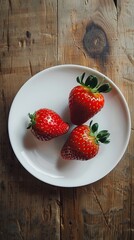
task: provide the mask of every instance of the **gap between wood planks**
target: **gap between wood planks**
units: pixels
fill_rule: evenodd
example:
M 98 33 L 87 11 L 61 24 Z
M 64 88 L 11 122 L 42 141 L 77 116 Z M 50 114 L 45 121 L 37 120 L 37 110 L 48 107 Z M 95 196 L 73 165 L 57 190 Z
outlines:
M 114 3 L 116 8 L 117 8 L 117 0 L 113 0 Z

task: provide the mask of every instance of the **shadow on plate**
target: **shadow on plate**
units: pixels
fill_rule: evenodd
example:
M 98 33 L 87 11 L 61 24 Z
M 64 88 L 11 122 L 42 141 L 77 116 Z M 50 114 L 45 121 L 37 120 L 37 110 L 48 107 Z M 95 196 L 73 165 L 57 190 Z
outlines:
M 67 105 L 64 110 L 62 114 L 62 119 L 66 122 L 70 124 L 68 125 L 71 125 L 70 114 L 68 105 Z
M 56 166 L 58 170 L 60 170 L 64 169 L 73 163 L 72 162 L 71 160 L 65 160 L 61 158 L 63 157 L 59 157 L 59 160 L 58 158 Z
M 31 132 L 31 130 L 27 130 L 26 134 L 24 135 L 23 142 L 25 148 L 31 150 L 29 149 L 34 149 L 36 147 L 36 143 L 34 137 Z

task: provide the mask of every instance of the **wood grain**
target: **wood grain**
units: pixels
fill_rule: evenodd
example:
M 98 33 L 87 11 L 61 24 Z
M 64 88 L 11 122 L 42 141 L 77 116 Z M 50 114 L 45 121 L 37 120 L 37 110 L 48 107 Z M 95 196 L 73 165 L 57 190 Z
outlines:
M 133 110 L 134 88 L 134 81 L 133 77 L 134 73 L 134 49 L 133 45 L 134 35 L 134 4 L 133 0 L 116 1 L 110 0 L 73 0 L 69 1 L 61 0 L 19 0 L 0 0 L 0 240 L 38 240 L 42 239 L 49 240 L 107 240 L 134 239 L 134 152 L 133 148 L 134 144 L 134 115 Z M 41 70 L 51 66 L 66 63 L 70 63 L 79 64 L 91 67 L 100 71 L 112 79 L 122 91 L 128 103 L 130 109 L 132 122 L 132 132 L 129 145 L 122 159 L 113 171 L 98 182 L 83 187 L 75 188 L 61 188 L 50 186 L 37 180 L 26 171 L 20 164 L 12 151 L 8 137 L 7 128 L 8 114 L 13 98 L 22 85 L 33 75 Z
M 60 210 L 58 202 L 59 200 L 59 191 L 58 189 L 43 183 L 32 177 L 19 163 L 13 153 L 8 139 L 7 130 L 7 123 L 9 108 L 15 95 L 19 89 L 32 75 L 49 66 L 57 64 L 57 1 L 11 1 L 0 1 L 0 7 L 1 11 L 0 18 L 0 88 L 1 95 L 0 100 L 0 129 L 1 134 L 0 141 L 0 239 L 3 240 L 42 239 L 59 239 L 60 233 L 60 226 L 59 222 Z

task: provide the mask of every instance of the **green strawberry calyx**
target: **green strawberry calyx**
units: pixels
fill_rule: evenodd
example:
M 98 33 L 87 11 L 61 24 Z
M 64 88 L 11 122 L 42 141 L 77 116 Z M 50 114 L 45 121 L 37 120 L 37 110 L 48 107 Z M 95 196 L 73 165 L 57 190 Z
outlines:
M 110 92 L 112 89 L 109 83 L 104 83 L 104 79 L 100 82 L 99 82 L 97 77 L 92 75 L 89 75 L 84 82 L 85 72 L 80 76 L 79 76 L 76 78 L 77 82 L 83 86 L 83 87 L 87 87 L 91 91 L 94 93 L 102 92 L 105 93 Z
M 90 136 L 94 136 L 95 138 L 96 145 L 97 144 L 99 144 L 99 142 L 106 144 L 108 144 L 110 141 L 110 139 L 108 139 L 110 135 L 111 134 L 107 131 L 109 130 L 102 130 L 98 132 L 99 125 L 97 124 L 99 123 L 94 123 L 92 126 L 92 122 L 94 121 L 91 121 L 89 125 L 90 131 Z
M 28 129 L 29 129 L 36 124 L 35 118 L 36 116 L 36 112 L 32 114 L 29 113 L 28 115 L 30 119 L 30 122 L 27 128 Z

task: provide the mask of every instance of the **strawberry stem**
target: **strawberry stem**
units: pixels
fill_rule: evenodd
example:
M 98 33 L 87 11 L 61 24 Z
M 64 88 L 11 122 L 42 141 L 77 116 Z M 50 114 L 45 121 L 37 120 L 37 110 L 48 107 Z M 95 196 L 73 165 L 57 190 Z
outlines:
M 94 123 L 92 126 L 92 122 L 94 121 L 91 121 L 89 125 L 90 131 L 90 136 L 94 136 L 95 138 L 96 144 L 99 144 L 99 142 L 106 144 L 108 144 L 110 141 L 110 139 L 108 139 L 110 135 L 111 134 L 107 131 L 109 130 L 101 130 L 99 133 L 98 130 L 99 126 L 98 123 Z
M 110 92 L 112 88 L 111 87 L 109 83 L 104 83 L 104 80 L 106 79 L 101 79 L 103 80 L 99 82 L 96 76 L 90 75 L 86 78 L 85 82 L 84 83 L 85 71 L 79 78 L 79 75 L 76 79 L 78 83 L 85 87 L 89 88 L 91 92 L 92 91 L 94 93 L 102 92 L 105 93 Z
M 36 114 L 36 111 L 34 114 L 30 114 L 30 112 L 28 115 L 30 119 L 30 122 L 27 128 L 28 129 L 29 129 L 34 125 L 36 124 L 35 118 Z

